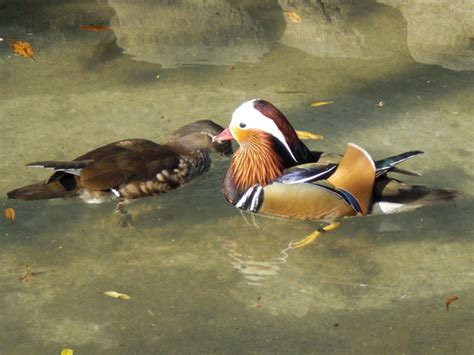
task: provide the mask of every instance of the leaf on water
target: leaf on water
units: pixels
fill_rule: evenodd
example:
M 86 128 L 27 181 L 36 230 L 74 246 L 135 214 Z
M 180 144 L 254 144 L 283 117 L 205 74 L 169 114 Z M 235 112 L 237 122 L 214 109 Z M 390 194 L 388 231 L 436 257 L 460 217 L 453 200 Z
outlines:
M 10 44 L 11 49 L 17 54 L 25 58 L 30 58 L 34 60 L 33 56 L 34 52 L 32 45 L 28 42 L 22 41 L 12 41 Z
M 301 17 L 293 11 L 287 11 L 287 15 L 289 20 L 294 23 L 296 23 L 296 24 L 301 22 Z
M 95 25 L 91 24 L 89 25 L 82 25 L 81 24 L 80 29 L 95 32 L 104 32 L 109 30 L 110 28 L 109 26 L 103 25 Z
M 324 138 L 322 135 L 316 134 L 308 131 L 304 131 L 296 130 L 297 135 L 299 139 L 306 140 L 320 140 Z
M 66 348 L 61 351 L 61 355 L 73 355 L 73 349 L 67 348 Z
M 4 211 L 5 218 L 12 224 L 14 223 L 16 217 L 16 213 L 14 209 L 12 208 L 6 208 Z
M 460 299 L 459 298 L 458 296 L 451 296 L 453 297 L 449 297 L 446 302 L 446 311 L 449 311 L 449 308 L 450 304 Z
M 103 293 L 110 297 L 126 300 L 129 300 L 130 298 L 130 296 L 124 293 L 120 293 L 115 291 L 107 291 Z
M 333 101 L 317 101 L 319 102 L 315 102 L 310 105 L 312 107 L 318 107 L 327 105 L 332 104 L 335 102 Z
M 30 281 L 31 276 L 32 277 L 35 277 L 44 273 L 45 272 L 35 272 L 31 271 L 31 267 L 27 265 L 25 265 L 25 267 L 24 272 L 20 275 L 19 280 L 20 282 L 24 283 Z

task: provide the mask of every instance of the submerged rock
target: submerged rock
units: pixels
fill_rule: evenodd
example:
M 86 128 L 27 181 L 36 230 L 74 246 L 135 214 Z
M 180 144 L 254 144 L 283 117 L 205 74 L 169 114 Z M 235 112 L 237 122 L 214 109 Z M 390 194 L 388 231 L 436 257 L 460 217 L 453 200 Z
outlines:
M 117 44 L 124 49 L 124 53 L 132 55 L 135 59 L 152 63 L 160 63 L 165 69 L 190 64 L 205 64 L 222 65 L 237 62 L 256 62 L 268 51 L 270 42 L 273 35 L 270 30 L 264 28 L 265 22 L 252 15 L 252 11 L 257 5 L 247 2 L 241 4 L 217 0 L 181 0 L 162 2 L 143 0 L 128 2 L 117 0 L 108 0 L 109 5 L 115 9 L 116 15 L 111 22 L 112 27 L 117 37 Z M 269 10 L 278 6 L 269 1 L 263 1 L 258 3 L 259 11 L 254 11 L 263 15 Z

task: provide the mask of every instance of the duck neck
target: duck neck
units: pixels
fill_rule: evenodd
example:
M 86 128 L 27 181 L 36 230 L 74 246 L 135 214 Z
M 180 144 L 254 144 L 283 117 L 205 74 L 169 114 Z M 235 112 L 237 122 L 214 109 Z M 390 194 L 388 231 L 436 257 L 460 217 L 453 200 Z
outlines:
M 285 159 L 276 153 L 271 137 L 262 133 L 260 133 L 248 138 L 246 142 L 241 144 L 240 148 L 234 153 L 224 181 L 224 194 L 227 200 L 233 204 L 237 203 L 242 194 L 251 187 L 257 184 L 265 186 L 274 181 L 280 176 L 285 168 Z

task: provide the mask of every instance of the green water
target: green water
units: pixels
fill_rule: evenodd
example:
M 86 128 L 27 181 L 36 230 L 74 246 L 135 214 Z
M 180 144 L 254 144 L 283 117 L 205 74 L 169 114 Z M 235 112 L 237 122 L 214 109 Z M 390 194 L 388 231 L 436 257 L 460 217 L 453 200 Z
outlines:
M 68 346 L 78 354 L 215 353 L 326 353 L 469 354 L 473 352 L 474 302 L 474 189 L 473 176 L 474 88 L 473 5 L 400 4 L 394 0 L 353 2 L 345 1 L 294 1 L 163 1 L 0 2 L 0 184 L 0 206 L 15 208 L 18 217 L 13 225 L 0 218 L 0 354 L 57 354 Z M 270 100 L 285 113 L 296 128 L 324 134 L 325 140 L 307 143 L 314 149 L 342 152 L 347 142 L 356 142 L 377 158 L 416 148 L 427 153 L 403 165 L 424 174 L 419 178 L 408 177 L 408 182 L 459 189 L 463 194 L 453 204 L 421 209 L 411 213 L 344 220 L 340 227 L 303 249 L 288 250 L 289 242 L 299 240 L 319 227 L 320 223 L 270 219 L 241 213 L 222 198 L 221 184 L 229 161 L 215 156 L 212 171 L 189 186 L 161 196 L 134 201 L 129 207 L 136 228 L 120 228 L 113 204 L 86 205 L 77 200 L 25 202 L 6 199 L 6 191 L 48 177 L 48 172 L 25 168 L 26 163 L 37 160 L 67 160 L 113 140 L 136 137 L 164 141 L 171 131 L 195 119 L 211 119 L 226 126 L 235 107 L 253 96 Z M 30 41 L 35 49 L 35 62 L 12 54 L 8 44 L 15 39 Z M 90 32 L 79 29 L 84 24 L 111 24 L 110 32 Z M 131 295 L 128 301 L 113 299 L 102 294 L 110 289 Z M 285 10 L 292 10 L 301 16 L 301 23 L 290 23 Z M 20 283 L 26 264 L 37 274 Z M 460 298 L 446 312 L 445 300 L 455 294 Z M 328 106 L 310 107 L 314 101 L 335 101 Z M 384 100 L 384 109 L 373 107 Z

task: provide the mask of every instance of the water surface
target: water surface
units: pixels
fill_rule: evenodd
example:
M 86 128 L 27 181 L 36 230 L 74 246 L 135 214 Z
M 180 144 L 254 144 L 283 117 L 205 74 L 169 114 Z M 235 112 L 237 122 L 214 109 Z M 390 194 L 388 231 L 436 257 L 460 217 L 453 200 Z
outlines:
M 346 2 L 231 1 L 106 1 L 69 2 L 0 2 L 0 157 L 0 205 L 17 211 L 15 224 L 0 220 L 0 354 L 57 353 L 67 346 L 79 354 L 218 353 L 472 353 L 474 317 L 473 168 L 474 66 L 474 5 L 418 2 L 406 6 L 395 0 Z M 46 172 L 24 167 L 27 162 L 46 159 L 67 160 L 113 140 L 135 137 L 164 141 L 171 131 L 195 119 L 211 119 L 226 126 L 232 112 L 242 101 L 255 97 L 267 99 L 283 110 L 295 127 L 324 134 L 324 141 L 307 143 L 314 149 L 341 152 L 349 140 L 366 148 L 376 158 L 417 148 L 426 153 L 403 166 L 423 173 L 422 177 L 405 179 L 410 182 L 458 189 L 463 195 L 451 205 L 424 208 L 409 214 L 346 219 L 340 227 L 305 248 L 292 250 L 287 247 L 320 226 L 318 222 L 289 221 L 244 215 L 224 201 L 220 187 L 229 161 L 216 156 L 210 173 L 185 188 L 157 197 L 138 200 L 129 206 L 136 228 L 120 228 L 113 203 L 94 206 L 71 200 L 27 202 L 6 200 L 8 190 L 48 177 Z M 8 42 L 19 39 L 31 42 L 36 51 L 35 61 L 12 55 Z M 102 294 L 110 289 L 130 294 L 130 301 L 115 300 Z M 79 27 L 90 24 L 111 25 L 108 32 L 87 32 Z M 19 282 L 27 264 L 37 275 Z M 444 301 L 453 294 L 459 297 L 447 313 Z M 292 23 L 287 15 L 290 10 L 300 15 L 301 23 Z M 335 101 L 330 106 L 310 107 L 314 101 Z M 384 100 L 384 109 L 373 107 Z

